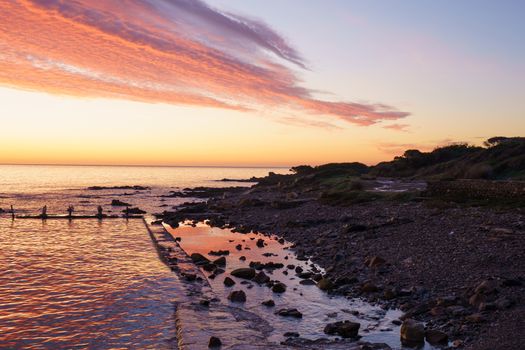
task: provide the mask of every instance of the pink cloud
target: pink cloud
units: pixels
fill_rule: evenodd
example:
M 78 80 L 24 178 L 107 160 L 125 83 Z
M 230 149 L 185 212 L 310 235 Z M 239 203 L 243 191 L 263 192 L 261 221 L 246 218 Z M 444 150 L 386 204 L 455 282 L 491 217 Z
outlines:
M 0 2 L 0 8 L 3 18 L 0 22 L 0 85 L 76 96 L 114 98 L 239 110 L 284 109 L 291 108 L 321 117 L 334 118 L 353 124 L 365 126 L 385 121 L 396 121 L 410 114 L 381 104 L 324 101 L 313 98 L 314 91 L 300 85 L 300 78 L 282 62 L 289 62 L 301 68 L 306 68 L 305 60 L 282 36 L 260 21 L 213 9 L 203 2 L 194 0 L 109 0 L 101 1 L 79 0 L 15 0 Z

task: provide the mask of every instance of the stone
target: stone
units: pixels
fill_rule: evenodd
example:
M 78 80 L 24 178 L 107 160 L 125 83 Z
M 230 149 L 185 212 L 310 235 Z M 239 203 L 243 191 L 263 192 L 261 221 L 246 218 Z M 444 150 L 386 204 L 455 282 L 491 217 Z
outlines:
M 400 330 L 401 340 L 410 343 L 416 344 L 423 343 L 425 338 L 425 332 L 423 324 L 420 323 L 412 319 L 406 319 L 403 323 Z
M 219 256 L 228 255 L 230 254 L 229 250 L 220 250 L 216 251 L 210 251 L 208 254 L 212 256 Z
M 273 307 L 275 306 L 275 302 L 273 300 L 269 299 L 270 300 L 263 301 L 261 304 L 268 307 Z
M 497 286 L 496 281 L 492 280 L 486 280 L 482 282 L 475 288 L 474 292 L 477 293 L 486 295 L 494 293 L 497 291 Z
M 323 278 L 317 282 L 317 285 L 319 289 L 327 291 L 333 289 L 334 285 L 330 279 L 325 277 L 326 278 Z
M 222 343 L 220 339 L 214 336 L 211 336 L 209 340 L 208 348 L 217 348 L 222 346 Z
M 338 335 L 344 338 L 355 338 L 358 336 L 358 332 L 360 327 L 360 323 L 352 322 L 347 320 L 345 321 L 340 321 L 332 323 L 327 324 L 324 329 L 324 333 L 331 335 Z
M 279 282 L 275 284 L 274 284 L 272 288 L 272 291 L 275 293 L 283 293 L 285 292 L 287 287 L 286 286 L 284 283 Z
M 259 284 L 264 284 L 270 281 L 270 277 L 269 277 L 262 271 L 260 271 L 253 279 L 253 281 Z
M 233 276 L 244 279 L 248 279 L 250 280 L 254 278 L 256 274 L 256 273 L 255 269 L 251 268 L 240 268 L 232 271 L 230 274 Z
M 470 322 L 471 323 L 481 323 L 485 322 L 485 317 L 480 313 L 475 313 L 465 317 L 466 321 Z
M 285 317 L 291 317 L 298 318 L 302 318 L 302 313 L 298 311 L 298 310 L 294 308 L 289 308 L 291 309 L 282 309 L 278 310 L 275 314 Z
M 258 239 L 256 243 L 256 246 L 260 248 L 263 248 L 265 244 L 264 245 L 264 240 L 262 239 Z
M 242 246 L 243 245 L 239 244 L 235 246 L 236 249 L 240 251 L 241 249 L 242 251 Z
M 226 258 L 223 256 L 213 261 L 213 265 L 214 264 L 218 266 L 225 266 L 226 264 Z
M 192 253 L 190 257 L 193 262 L 198 265 L 210 263 L 210 260 L 201 254 L 199 253 Z
M 386 261 L 382 258 L 378 256 L 373 256 L 372 258 L 368 259 L 367 258 L 366 265 L 371 268 L 376 268 L 386 263 Z
M 310 279 L 305 279 L 298 282 L 302 285 L 316 285 L 316 282 Z
M 300 335 L 299 333 L 295 332 L 286 332 L 285 334 L 284 332 L 284 337 L 288 337 L 286 338 L 293 337 L 299 337 Z
M 246 295 L 244 291 L 240 290 L 241 291 L 234 291 L 229 294 L 228 299 L 233 302 L 237 302 L 242 303 L 246 301 Z
M 113 201 L 112 199 L 111 206 L 119 206 L 126 207 L 131 206 L 131 204 L 124 202 L 121 201 L 117 199 L 114 199 Z
M 231 287 L 236 284 L 234 280 L 229 277 L 226 277 L 223 282 L 225 286 L 230 287 Z
M 242 256 L 238 258 L 240 259 L 238 260 L 242 261 L 246 261 L 246 257 L 244 256 Z
M 366 293 L 373 293 L 378 291 L 378 287 L 374 284 L 370 282 L 367 282 L 361 286 L 361 292 Z
M 425 333 L 425 337 L 428 343 L 433 344 L 447 344 L 448 342 L 448 335 L 445 333 L 438 330 L 427 330 Z

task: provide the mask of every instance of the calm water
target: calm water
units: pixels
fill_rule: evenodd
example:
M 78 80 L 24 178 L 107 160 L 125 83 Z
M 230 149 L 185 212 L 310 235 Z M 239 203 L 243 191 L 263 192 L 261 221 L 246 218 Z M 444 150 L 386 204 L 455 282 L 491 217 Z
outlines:
M 63 221 L 11 220 L 8 214 L 0 215 L 0 332 L 0 348 L 19 349 L 70 349 L 74 348 L 107 349 L 113 348 L 156 349 L 176 349 L 174 315 L 176 302 L 184 297 L 176 275 L 161 263 L 141 220 L 113 220 L 109 221 L 85 220 Z M 0 166 L 0 208 L 7 209 L 13 203 L 17 214 L 37 213 L 43 205 L 47 205 L 49 214 L 64 214 L 67 206 L 74 205 L 76 213 L 95 213 L 97 205 L 103 205 L 106 212 L 120 210 L 109 206 L 112 199 L 120 199 L 152 212 L 168 209 L 184 200 L 178 199 L 165 199 L 158 197 L 175 189 L 198 186 L 224 186 L 233 184 L 214 181 L 223 178 L 246 178 L 265 175 L 270 171 L 284 171 L 281 169 L 95 167 L 29 166 Z M 151 186 L 151 190 L 138 192 L 125 190 L 87 191 L 88 186 L 119 186 L 123 185 Z
M 171 349 L 176 348 L 173 314 L 180 288 L 176 277 L 159 259 L 141 221 L 114 220 L 99 223 L 92 220 L 79 220 L 71 222 L 49 220 L 45 223 L 35 220 L 12 221 L 4 219 L 0 222 L 0 339 L 0 348 L 35 349 L 94 348 L 98 349 L 121 348 L 140 348 Z
M 109 205 L 112 199 L 119 199 L 152 213 L 161 212 L 186 200 L 178 198 L 159 198 L 160 195 L 166 194 L 171 190 L 176 190 L 188 187 L 205 186 L 215 187 L 232 186 L 246 186 L 246 183 L 237 183 L 216 181 L 224 178 L 243 179 L 255 176 L 265 176 L 270 171 L 281 173 L 287 173 L 288 169 L 278 168 L 225 168 L 183 167 L 108 167 L 86 166 L 4 166 L 0 165 L 0 208 L 6 210 L 13 204 L 17 212 L 23 214 L 37 214 L 41 207 L 47 205 L 49 214 L 65 214 L 67 206 L 74 205 L 76 213 L 91 214 L 95 213 L 98 205 L 103 206 L 106 212 L 119 211 L 123 208 L 113 208 Z M 152 188 L 146 191 L 123 190 L 85 191 L 88 186 L 132 186 L 134 185 L 147 186 Z

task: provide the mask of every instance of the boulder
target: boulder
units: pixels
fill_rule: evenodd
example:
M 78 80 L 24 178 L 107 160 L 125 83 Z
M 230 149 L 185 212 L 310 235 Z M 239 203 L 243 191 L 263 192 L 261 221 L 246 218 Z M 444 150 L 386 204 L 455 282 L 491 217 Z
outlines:
M 230 274 L 233 276 L 244 279 L 248 279 L 250 280 L 254 278 L 256 274 L 256 273 L 255 269 L 251 268 L 240 268 L 232 271 Z
M 223 282 L 225 286 L 230 287 L 231 287 L 236 284 L 234 280 L 229 277 L 226 277 Z
M 260 304 L 267 306 L 267 307 L 271 307 L 275 306 L 275 302 L 273 300 L 269 299 L 269 300 L 264 301 Z
M 355 338 L 358 336 L 358 332 L 360 327 L 359 323 L 354 322 L 348 321 L 340 321 L 332 323 L 327 324 L 324 329 L 324 333 L 331 335 L 338 335 L 344 338 Z
M 298 310 L 294 308 L 289 308 L 291 309 L 282 309 L 278 310 L 275 314 L 286 317 L 302 318 L 302 313 L 298 311 Z
M 212 336 L 209 340 L 208 348 L 217 348 L 222 346 L 222 343 L 220 339 L 216 337 Z
M 237 302 L 242 303 L 246 301 L 246 295 L 244 291 L 240 290 L 241 291 L 234 291 L 229 294 L 228 299 L 233 302 Z
M 218 266 L 225 266 L 226 264 L 226 258 L 223 256 L 213 261 L 213 265 L 214 264 Z
M 210 263 L 210 260 L 201 254 L 199 253 L 192 253 L 190 257 L 191 259 L 195 264 L 202 265 Z
M 329 290 L 333 289 L 334 285 L 330 279 L 325 277 L 326 278 L 323 278 L 317 282 L 317 286 L 322 290 L 328 291 Z
M 272 288 L 272 291 L 275 293 L 283 293 L 285 292 L 287 287 L 286 286 L 284 283 L 279 282 L 275 284 L 274 284 Z
M 411 319 L 406 319 L 403 323 L 401 327 L 400 332 L 401 340 L 411 344 L 416 344 L 423 343 L 425 338 L 425 332 L 423 324 Z
M 270 278 L 262 271 L 260 271 L 253 279 L 253 281 L 259 284 L 264 284 L 270 281 Z
M 445 333 L 438 330 L 427 330 L 425 333 L 425 337 L 428 343 L 433 344 L 447 344 L 448 342 L 448 335 Z

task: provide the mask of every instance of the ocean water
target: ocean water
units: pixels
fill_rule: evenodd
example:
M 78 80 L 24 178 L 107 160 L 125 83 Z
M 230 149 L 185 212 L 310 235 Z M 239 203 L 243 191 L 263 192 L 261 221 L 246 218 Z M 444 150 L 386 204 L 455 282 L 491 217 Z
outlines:
M 12 219 L 8 212 L 0 215 L 0 334 L 0 349 L 177 349 L 174 315 L 177 302 L 184 298 L 177 276 L 160 261 L 142 220 L 56 220 Z M 151 212 L 161 211 L 179 203 L 184 199 L 165 199 L 158 196 L 181 188 L 199 186 L 228 186 L 237 184 L 215 181 L 224 178 L 246 178 L 265 175 L 270 171 L 286 171 L 286 169 L 235 168 L 78 167 L 52 166 L 0 166 L 0 208 L 7 209 L 13 204 L 17 215 L 38 214 L 42 206 L 47 205 L 49 214 L 65 214 L 67 206 L 74 205 L 76 214 L 94 214 L 98 205 L 102 205 L 107 213 L 115 213 L 123 209 L 110 207 L 111 199 L 120 199 Z M 130 186 L 134 185 L 147 186 L 152 190 L 139 191 L 121 190 L 88 191 L 89 186 Z
M 107 213 L 114 213 L 123 209 L 109 206 L 112 199 L 119 199 L 152 213 L 165 210 L 186 200 L 179 198 L 165 198 L 159 201 L 159 196 L 166 194 L 171 190 L 179 190 L 187 187 L 208 186 L 213 187 L 236 186 L 247 186 L 247 183 L 224 182 L 216 181 L 222 179 L 245 179 L 254 176 L 265 176 L 271 171 L 278 173 L 287 173 L 287 168 L 228 168 L 206 167 L 137 167 L 105 166 L 18 166 L 0 165 L 0 209 L 8 210 L 12 204 L 18 214 L 37 214 L 45 204 L 49 214 L 66 214 L 67 206 L 74 205 L 76 214 L 94 214 L 98 205 L 102 206 Z M 93 186 L 133 186 L 136 185 L 151 187 L 150 191 L 119 190 L 88 191 L 87 188 Z

